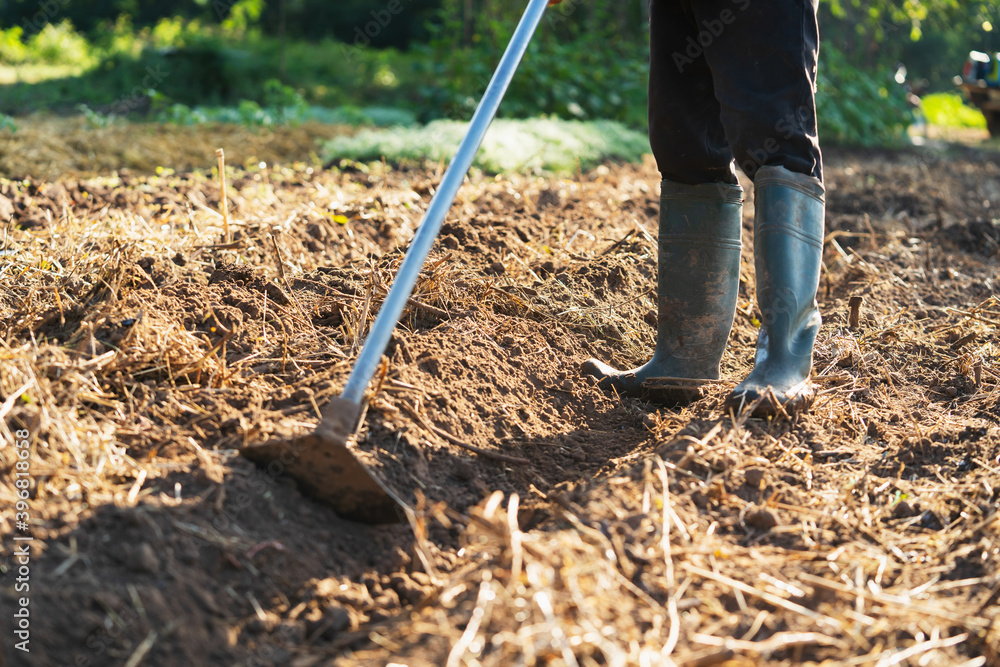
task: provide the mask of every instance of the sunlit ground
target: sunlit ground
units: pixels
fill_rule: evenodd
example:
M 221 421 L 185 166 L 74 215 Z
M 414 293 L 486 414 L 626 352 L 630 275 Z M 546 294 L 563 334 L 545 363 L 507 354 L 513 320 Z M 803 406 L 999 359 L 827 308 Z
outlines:
M 926 145 L 930 142 L 940 142 L 982 146 L 984 144 L 993 144 L 1000 145 L 1000 141 L 996 138 L 991 138 L 987 129 L 973 128 L 952 127 L 933 125 L 920 126 L 914 125 L 908 129 L 908 135 L 914 146 Z
M 38 83 L 47 80 L 79 76 L 86 72 L 87 68 L 75 65 L 62 65 L 31 64 L 15 66 L 0 65 L 0 85 L 7 85 L 19 83 Z

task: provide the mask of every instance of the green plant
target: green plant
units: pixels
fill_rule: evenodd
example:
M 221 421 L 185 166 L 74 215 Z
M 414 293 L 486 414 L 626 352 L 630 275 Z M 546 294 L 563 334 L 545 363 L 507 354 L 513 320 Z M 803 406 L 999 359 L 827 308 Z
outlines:
M 615 10 L 595 4 L 587 22 L 575 17 L 556 24 L 561 30 L 542 30 L 532 43 L 506 95 L 500 110 L 500 116 L 520 118 L 546 113 L 576 119 L 615 119 L 637 129 L 646 126 L 646 82 L 648 75 L 647 39 L 620 39 L 616 37 L 617 24 Z M 422 120 L 470 117 L 516 24 L 517 13 L 499 17 L 485 16 L 476 19 L 472 44 L 462 44 L 463 27 L 455 8 L 446 2 L 437 22 L 428 27 L 432 37 L 427 44 L 414 46 L 413 51 L 419 56 L 413 63 L 414 73 L 421 83 L 418 87 L 418 112 Z M 550 11 L 577 11 L 572 7 Z
M 237 0 L 230 3 L 228 15 L 222 22 L 222 29 L 226 35 L 239 38 L 244 36 L 250 28 L 258 23 L 264 8 L 264 0 Z
M 17 131 L 17 126 L 13 118 L 0 113 L 0 131 L 8 130 L 12 133 Z
M 77 109 L 84 117 L 89 125 L 94 128 L 104 128 L 109 126 L 114 121 L 110 116 L 96 112 L 88 106 L 84 104 L 77 105 Z
M 284 124 L 297 124 L 306 119 L 309 111 L 309 106 L 301 92 L 290 86 L 282 84 L 278 79 L 270 79 L 264 82 L 263 99 L 263 106 L 276 110 L 278 122 Z
M 60 64 L 75 65 L 85 67 L 93 65 L 98 60 L 95 51 L 85 37 L 78 33 L 67 19 L 57 24 L 48 24 L 29 39 L 27 47 L 30 60 L 50 64 Z
M 821 142 L 865 146 L 891 144 L 900 141 L 913 117 L 901 88 L 893 82 L 889 71 L 870 73 L 852 66 L 843 53 L 831 45 L 826 45 L 822 51 L 816 100 Z
M 276 105 L 264 106 L 250 100 L 242 100 L 237 106 L 211 107 L 193 107 L 179 103 L 168 104 L 162 95 L 153 94 L 157 122 L 181 125 L 198 125 L 210 123 L 227 123 L 251 126 L 291 125 L 307 122 L 360 126 L 388 127 L 399 126 L 411 126 L 416 122 L 415 115 L 408 110 L 380 107 L 361 107 L 345 106 L 331 109 L 299 103 L 281 105 L 281 98 Z
M 987 129 L 986 119 L 979 110 L 966 104 L 960 95 L 956 93 L 936 93 L 924 97 L 921 102 L 921 107 L 925 118 L 928 124 L 947 127 Z
M 416 114 L 410 110 L 387 107 L 359 107 L 351 105 L 345 105 L 332 109 L 321 109 L 313 107 L 310 111 L 310 119 L 330 124 L 337 124 L 357 126 L 391 127 L 396 126 L 407 127 L 416 124 Z
M 0 28 L 0 63 L 7 64 L 17 64 L 23 62 L 28 59 L 28 50 L 22 40 L 23 30 L 20 26 L 15 26 L 5 30 Z
M 157 121 L 163 123 L 167 123 L 186 126 L 203 124 L 209 122 L 207 114 L 203 111 L 199 109 L 193 109 L 185 104 L 171 104 L 161 111 L 157 116 Z

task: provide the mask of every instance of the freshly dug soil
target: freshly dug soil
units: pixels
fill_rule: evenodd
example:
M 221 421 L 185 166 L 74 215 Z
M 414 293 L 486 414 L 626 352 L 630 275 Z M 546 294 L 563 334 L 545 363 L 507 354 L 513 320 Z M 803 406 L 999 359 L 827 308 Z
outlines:
M 652 164 L 602 167 L 572 179 L 474 176 L 462 189 L 385 356 L 354 451 L 373 473 L 411 506 L 408 519 L 381 527 L 352 523 L 299 491 L 294 481 L 239 455 L 250 444 L 311 431 L 326 400 L 339 393 L 440 174 L 413 168 L 324 171 L 303 165 L 229 173 L 232 242 L 224 240 L 218 184 L 201 173 L 0 182 L 0 217 L 8 218 L 0 275 L 0 411 L 4 422 L 0 452 L 0 625 L 4 639 L 0 663 L 41 665 L 596 664 L 916 664 L 999 664 L 997 490 L 1000 486 L 997 260 L 1000 253 L 1000 165 L 990 153 L 928 152 L 833 152 L 828 158 L 828 235 L 820 302 L 824 318 L 813 371 L 821 394 L 812 412 L 789 423 L 737 418 L 722 412 L 724 396 L 751 368 L 756 329 L 749 183 L 739 310 L 720 380 L 688 408 L 671 410 L 606 394 L 578 372 L 591 355 L 626 368 L 643 363 L 652 349 L 655 320 L 655 245 L 658 178 Z M 19 434 L 28 433 L 31 488 L 26 527 L 14 515 Z M 14 536 L 31 536 L 30 592 L 18 591 Z M 30 655 L 15 649 L 13 610 L 30 595 Z M 851 297 L 861 297 L 857 328 L 848 326 Z

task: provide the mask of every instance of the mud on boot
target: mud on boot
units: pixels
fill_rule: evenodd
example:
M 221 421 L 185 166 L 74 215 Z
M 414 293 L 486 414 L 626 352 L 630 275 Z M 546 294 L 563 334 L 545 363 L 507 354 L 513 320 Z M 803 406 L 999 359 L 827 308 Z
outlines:
M 596 359 L 587 360 L 582 367 L 583 374 L 597 378 L 599 386 L 620 395 L 638 397 L 665 405 L 686 404 L 700 397 L 702 384 L 719 378 L 720 364 L 734 320 L 739 282 L 743 191 L 740 186 L 721 183 L 692 185 L 662 181 L 658 242 L 658 318 L 656 347 L 651 361 L 635 370 L 619 371 Z

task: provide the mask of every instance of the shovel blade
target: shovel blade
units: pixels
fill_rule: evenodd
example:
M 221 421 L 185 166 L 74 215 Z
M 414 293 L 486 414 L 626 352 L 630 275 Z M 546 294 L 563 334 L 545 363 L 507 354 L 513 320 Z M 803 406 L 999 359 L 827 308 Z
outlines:
M 360 409 L 355 403 L 341 399 L 334 399 L 323 409 L 323 419 L 314 432 L 296 438 L 273 440 L 246 448 L 240 453 L 275 475 L 284 474 L 292 477 L 306 494 L 330 505 L 339 516 L 354 521 L 371 524 L 397 523 L 402 519 L 401 501 L 368 471 L 346 446 L 353 431 Z

